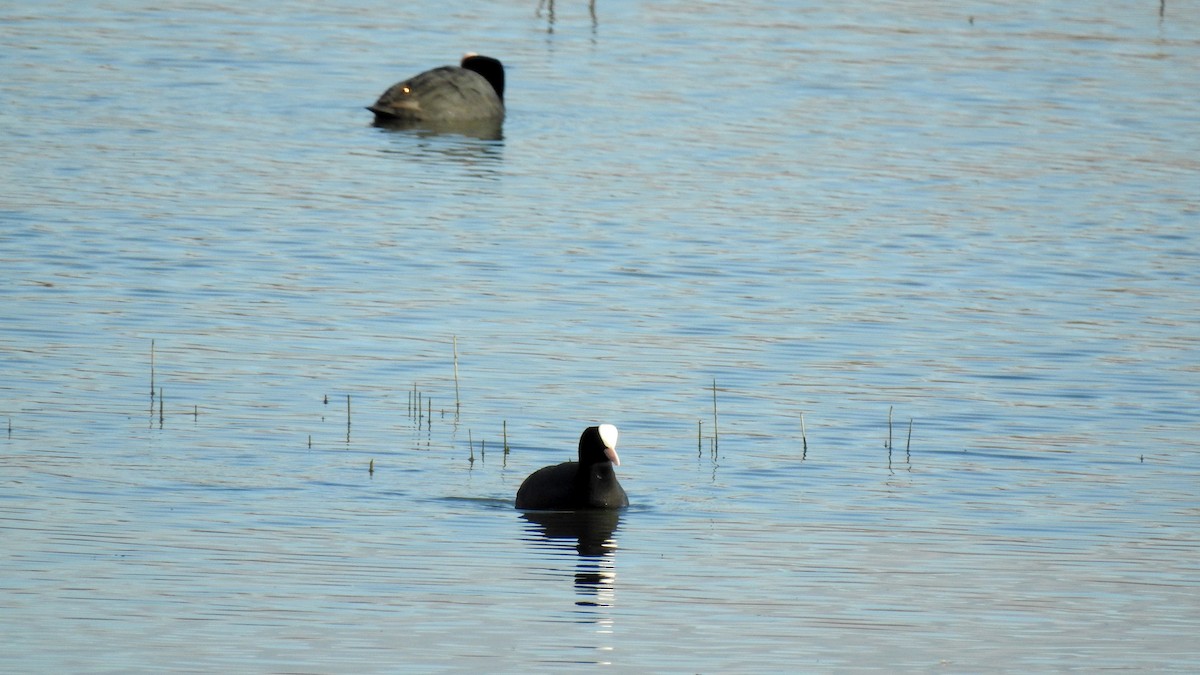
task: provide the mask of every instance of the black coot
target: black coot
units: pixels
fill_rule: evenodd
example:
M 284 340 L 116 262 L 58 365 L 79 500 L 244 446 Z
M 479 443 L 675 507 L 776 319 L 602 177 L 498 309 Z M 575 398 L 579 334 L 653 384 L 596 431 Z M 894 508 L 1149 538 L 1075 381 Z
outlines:
M 526 478 L 517 492 L 515 506 L 520 509 L 614 509 L 628 506 L 628 499 L 612 468 L 620 463 L 616 450 L 618 431 L 614 425 L 603 424 L 587 428 L 580 437 L 577 462 L 568 462 L 539 469 Z
M 504 67 L 497 59 L 469 53 L 462 59 L 461 66 L 444 66 L 427 71 L 392 86 L 381 95 L 375 104 L 367 107 L 376 115 L 376 124 L 454 124 L 502 121 L 505 113 L 503 98 L 505 83 Z

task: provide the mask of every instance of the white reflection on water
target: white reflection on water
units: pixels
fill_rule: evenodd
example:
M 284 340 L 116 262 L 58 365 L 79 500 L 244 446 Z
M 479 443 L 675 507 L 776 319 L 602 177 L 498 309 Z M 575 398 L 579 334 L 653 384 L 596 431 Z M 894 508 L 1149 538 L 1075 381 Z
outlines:
M 560 564 L 562 568 L 553 570 L 555 576 L 573 580 L 575 592 L 576 621 L 595 627 L 596 644 L 588 647 L 596 650 L 596 664 L 609 664 L 607 653 L 615 648 L 614 632 L 617 600 L 617 534 L 623 512 L 615 510 L 587 510 L 583 511 L 524 511 L 522 516 L 528 523 L 525 540 L 547 552 L 545 564 Z M 571 556 L 562 554 L 571 548 L 577 556 L 572 565 Z

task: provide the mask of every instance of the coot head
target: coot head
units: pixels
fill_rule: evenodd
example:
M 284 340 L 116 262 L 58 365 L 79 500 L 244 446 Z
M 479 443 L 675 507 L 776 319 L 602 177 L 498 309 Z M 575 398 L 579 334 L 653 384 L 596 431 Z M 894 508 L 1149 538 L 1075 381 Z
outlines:
M 459 66 L 444 66 L 424 72 L 394 85 L 384 92 L 374 104 L 367 108 L 376 114 L 375 124 L 382 126 L 427 126 L 441 127 L 457 124 L 498 123 L 503 120 L 505 112 L 503 101 L 505 82 L 504 68 L 499 60 L 476 54 L 466 54 Z
M 619 467 L 620 463 L 616 448 L 619 432 L 616 426 L 611 424 L 602 424 L 585 429 L 580 439 L 578 449 L 579 462 L 584 465 L 609 462 Z
M 620 464 L 616 449 L 618 429 L 610 423 L 586 428 L 581 435 L 578 447 L 578 460 L 542 468 L 527 477 L 518 490 L 515 506 L 522 509 L 556 509 L 621 508 L 629 505 L 627 495 L 617 480 L 613 467 Z
M 478 73 L 491 84 L 502 103 L 505 89 L 505 73 L 502 63 L 494 58 L 468 52 L 463 58 L 460 64 L 462 68 Z

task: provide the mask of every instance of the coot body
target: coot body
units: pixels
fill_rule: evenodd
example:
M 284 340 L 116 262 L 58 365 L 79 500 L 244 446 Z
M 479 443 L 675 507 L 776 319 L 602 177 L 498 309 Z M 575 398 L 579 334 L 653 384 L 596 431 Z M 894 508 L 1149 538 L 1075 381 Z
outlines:
M 613 467 L 620 464 L 616 449 L 618 430 L 614 425 L 605 424 L 587 428 L 580 437 L 578 449 L 578 461 L 564 463 L 539 469 L 526 478 L 518 490 L 515 503 L 516 508 L 538 510 L 613 509 L 629 506 L 628 497 L 618 481 Z
M 427 71 L 394 85 L 384 92 L 374 104 L 368 107 L 376 116 L 376 124 L 455 124 L 503 121 L 505 111 L 503 99 L 505 83 L 504 67 L 498 59 L 468 53 L 463 59 L 460 66 L 444 66 Z

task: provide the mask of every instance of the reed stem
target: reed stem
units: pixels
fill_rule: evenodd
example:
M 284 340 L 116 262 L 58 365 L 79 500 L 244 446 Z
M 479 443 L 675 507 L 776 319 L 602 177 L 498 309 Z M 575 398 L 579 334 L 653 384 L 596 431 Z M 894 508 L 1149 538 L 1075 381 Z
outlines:
M 459 382 L 458 371 L 457 339 L 454 335 L 453 338 L 453 369 L 455 385 L 455 415 L 458 416 L 460 409 Z
M 892 441 L 893 437 L 892 431 L 893 427 L 892 420 L 893 406 L 889 406 L 888 421 L 888 438 L 886 447 L 890 449 L 893 447 Z
M 806 457 L 807 449 L 806 431 L 805 426 L 804 415 L 802 411 L 800 414 L 800 419 L 802 435 L 802 449 L 804 457 Z
M 713 378 L 712 390 L 713 394 L 713 427 L 714 431 L 713 440 L 713 454 L 716 455 L 718 450 L 719 440 L 717 417 L 717 389 L 715 377 Z

